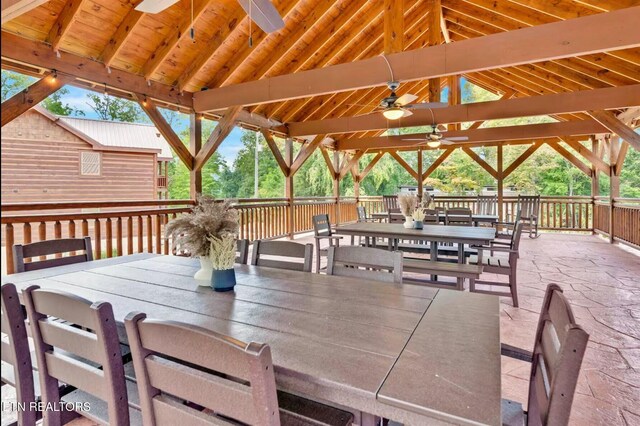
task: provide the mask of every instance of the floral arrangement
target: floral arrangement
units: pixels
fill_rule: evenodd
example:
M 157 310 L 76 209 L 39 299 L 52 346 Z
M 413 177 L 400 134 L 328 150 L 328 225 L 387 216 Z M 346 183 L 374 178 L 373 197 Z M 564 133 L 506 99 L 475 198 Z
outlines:
M 423 222 L 425 217 L 425 213 L 423 208 L 421 207 L 419 207 L 413 212 L 412 217 L 416 222 Z
M 193 257 L 208 257 L 212 247 L 212 239 L 233 238 L 234 242 L 238 231 L 238 213 L 231 205 L 229 201 L 220 202 L 209 196 L 199 196 L 196 204 L 190 213 L 179 216 L 168 223 L 165 230 L 167 235 L 173 236 L 174 243 Z M 234 243 L 234 254 L 235 252 L 235 241 Z
M 404 216 L 407 217 L 411 216 L 415 210 L 417 206 L 417 200 L 418 200 L 416 196 L 411 194 L 399 194 L 397 198 L 399 208 Z
M 427 192 L 425 192 L 423 196 L 423 198 L 420 204 L 420 206 L 424 209 L 433 209 L 435 204 L 432 196 Z
M 211 237 L 210 240 L 209 259 L 214 270 L 225 270 L 232 269 L 234 266 L 236 253 L 236 239 L 234 235 L 230 234 L 227 234 L 221 237 Z

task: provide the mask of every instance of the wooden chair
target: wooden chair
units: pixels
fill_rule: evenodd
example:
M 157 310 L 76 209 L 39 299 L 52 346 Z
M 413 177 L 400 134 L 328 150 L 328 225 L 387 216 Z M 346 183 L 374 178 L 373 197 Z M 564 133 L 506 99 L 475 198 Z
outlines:
M 316 258 L 316 265 L 315 270 L 318 274 L 320 270 L 320 263 L 321 255 L 327 255 L 327 248 L 321 248 L 321 240 L 327 240 L 330 248 L 332 246 L 339 246 L 339 241 L 343 238 L 340 236 L 333 236 L 328 214 L 320 214 L 312 217 L 312 221 L 314 230 L 314 235 Z
M 547 288 L 537 328 L 533 352 L 502 344 L 502 355 L 525 361 L 531 362 L 531 368 L 528 401 L 528 412 L 524 413 L 522 404 L 508 400 L 502 400 L 502 421 L 504 425 L 537 425 L 564 426 L 568 424 L 576 386 L 582 362 L 589 338 L 588 334 L 576 322 L 570 305 L 564 296 L 561 288 L 555 284 L 550 284 Z
M 14 284 L 9 284 L 2 285 L 1 292 L 2 312 L 1 316 L 2 334 L 1 354 L 2 364 L 2 383 L 15 387 L 17 404 L 26 406 L 27 410 L 17 410 L 17 423 L 22 426 L 33 426 L 40 417 L 41 413 L 28 407 L 36 401 L 36 393 L 40 391 L 34 379 L 33 368 L 28 340 L 24 314 Z
M 239 239 L 236 243 L 236 252 L 237 256 L 236 257 L 235 262 L 239 264 L 247 264 L 248 260 L 249 240 L 245 239 Z
M 130 313 L 125 320 L 125 326 L 132 352 L 134 365 L 137 372 L 142 414 L 145 425 L 215 425 L 240 423 L 260 426 L 281 424 L 314 425 L 327 424 L 324 420 L 325 416 L 341 420 L 329 424 L 342 425 L 352 424 L 353 416 L 349 413 L 316 403 L 310 406 L 305 404 L 302 398 L 287 395 L 287 406 L 303 407 L 304 416 L 279 405 L 270 346 L 258 343 L 245 343 L 219 333 L 182 323 L 147 319 L 144 313 Z
M 536 238 L 539 236 L 538 229 L 538 218 L 540 202 L 540 195 L 530 196 L 519 195 L 518 198 L 517 210 L 520 214 L 520 219 L 522 222 L 525 230 L 529 231 L 529 238 Z
M 307 272 L 311 272 L 313 257 L 313 244 L 303 244 L 287 241 L 255 240 L 253 245 L 251 265 L 262 266 L 283 269 Z M 288 260 L 265 258 L 263 256 L 269 256 L 284 257 Z M 291 261 L 290 259 L 301 259 L 302 262 Z
M 425 217 L 423 222 L 426 224 L 433 224 L 431 225 L 440 224 L 438 211 L 434 209 L 424 209 Z
M 445 210 L 445 225 L 450 226 L 473 226 L 472 214 L 471 209 L 465 208 L 453 208 Z
M 13 246 L 14 266 L 16 272 L 21 272 L 44 269 L 52 267 L 72 264 L 89 261 L 93 260 L 92 246 L 90 237 L 75 239 L 57 239 L 37 242 L 24 245 L 17 244 Z M 52 255 L 62 255 L 66 253 L 70 254 L 67 256 L 44 260 L 35 261 L 36 257 Z M 32 262 L 24 262 L 28 258 L 32 258 Z M 80 255 L 75 252 L 82 252 Z
M 405 219 L 403 215 L 402 217 L 401 210 L 398 208 L 392 208 L 388 210 L 387 209 L 388 219 L 388 223 L 404 223 Z
M 62 402 L 73 404 L 91 404 L 90 410 L 76 412 L 100 424 L 118 425 L 140 424 L 140 413 L 129 409 L 127 391 L 117 330 L 111 305 L 104 302 L 92 302 L 64 292 L 40 289 L 37 285 L 24 290 L 23 294 L 34 343 L 42 392 L 42 403 L 57 406 Z M 46 410 L 43 415 L 43 426 L 58 426 L 63 420 L 61 411 Z M 58 387 L 58 380 L 77 389 L 61 397 Z
M 399 208 L 398 203 L 398 196 L 396 195 L 384 195 L 382 196 L 383 200 L 383 204 L 387 212 L 391 210 L 392 209 L 397 209 Z
M 478 195 L 476 203 L 476 214 L 483 215 L 497 215 L 497 196 L 484 196 Z
M 345 276 L 354 277 L 386 282 L 398 283 L 402 283 L 403 265 L 403 259 L 402 252 L 366 247 L 350 246 L 352 247 L 329 247 L 328 252 L 328 256 L 327 275 Z
M 375 223 L 378 221 L 374 219 L 367 217 L 366 210 L 364 206 L 358 206 L 356 207 L 357 217 L 357 222 L 360 223 Z M 355 240 L 354 236 L 351 236 L 351 245 L 354 245 L 355 241 Z M 362 236 L 359 236 L 359 245 L 362 245 Z
M 519 247 L 523 226 L 520 221 L 515 227 L 512 237 L 510 245 L 505 247 L 492 245 L 490 246 L 471 246 L 478 250 L 478 255 L 469 257 L 468 263 L 474 265 L 478 265 L 480 256 L 482 258 L 483 272 L 508 276 L 508 283 L 497 281 L 478 280 L 470 283 L 470 291 L 473 292 L 492 294 L 503 296 L 511 296 L 514 307 L 518 307 L 517 284 L 517 261 L 519 257 Z M 509 287 L 509 293 L 490 290 L 476 289 L 477 284 L 485 285 Z M 483 256 L 484 251 L 503 253 L 507 253 L 508 257 Z

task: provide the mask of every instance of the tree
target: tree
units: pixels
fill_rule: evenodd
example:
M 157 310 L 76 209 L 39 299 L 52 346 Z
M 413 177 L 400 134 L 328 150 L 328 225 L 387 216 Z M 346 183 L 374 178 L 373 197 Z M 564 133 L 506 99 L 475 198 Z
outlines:
M 5 70 L 1 70 L 1 101 L 3 102 L 17 93 L 23 90 L 34 82 L 35 78 L 30 77 L 26 75 L 11 71 Z
M 70 106 L 69 103 L 65 104 L 63 100 L 63 96 L 68 94 L 69 90 L 65 88 L 62 88 L 48 97 L 42 102 L 42 106 L 52 113 L 58 115 L 64 116 L 75 115 L 79 115 L 83 116 L 85 115 L 84 111 L 79 110 Z
M 142 112 L 137 103 L 121 98 L 110 96 L 107 94 L 102 95 L 96 94 L 87 94 L 89 101 L 87 104 L 92 108 L 101 119 L 110 121 L 133 122 L 140 122 L 142 117 Z

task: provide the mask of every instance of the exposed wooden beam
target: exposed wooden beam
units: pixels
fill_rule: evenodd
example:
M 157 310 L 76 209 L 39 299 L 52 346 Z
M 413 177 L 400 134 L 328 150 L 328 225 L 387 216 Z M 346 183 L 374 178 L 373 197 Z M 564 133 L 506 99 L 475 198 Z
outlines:
M 388 150 L 389 154 L 416 180 L 420 178 L 419 177 L 416 171 L 399 155 L 397 151 L 393 150 Z
M 301 150 L 296 158 L 290 168 L 290 175 L 294 175 L 313 153 L 318 146 L 324 141 L 326 135 L 316 135 L 314 139 L 307 144 L 303 146 Z
M 388 54 L 400 52 L 404 51 L 404 0 L 384 0 L 384 53 Z
M 224 140 L 233 129 L 238 115 L 242 108 L 241 106 L 235 106 L 227 109 L 219 121 L 218 124 L 194 160 L 194 168 L 197 170 L 203 169 L 202 168 Z
M 394 54 L 388 56 L 396 78 L 403 82 L 505 67 L 541 61 L 570 57 L 611 50 L 624 49 L 640 46 L 640 34 L 637 30 L 637 23 L 640 19 L 640 6 L 631 8 L 495 34 Z M 280 76 L 199 92 L 194 95 L 194 103 L 197 111 L 207 111 L 221 109 L 234 104 L 250 105 L 385 85 L 388 79 L 388 71 L 381 57 L 365 60 Z
M 429 6 L 429 13 L 427 18 L 428 22 L 428 46 L 439 46 L 442 42 L 442 33 L 441 29 L 442 15 L 442 8 L 440 0 L 431 0 Z M 441 81 L 439 77 L 430 78 L 428 82 L 428 94 L 429 102 L 440 102 L 441 98 Z
M 609 164 L 608 164 L 601 159 L 588 148 L 580 143 L 580 141 L 570 137 L 563 137 L 562 140 L 587 160 L 595 167 L 600 171 L 604 173 L 608 173 L 610 168 Z
M 387 152 L 378 152 L 370 162 L 363 170 L 359 175 L 359 178 L 361 182 L 369 173 L 370 173 L 373 168 L 380 160 L 384 155 Z
M 464 104 L 442 108 L 432 109 L 436 123 L 450 123 L 476 121 L 581 112 L 596 109 L 613 109 L 637 105 L 640 98 L 640 84 L 628 86 L 540 96 L 535 96 Z M 342 117 L 329 119 L 286 123 L 289 134 L 294 137 L 315 134 L 321 131 L 328 134 L 357 132 L 362 131 L 428 125 L 432 123 L 431 113 L 427 110 L 415 110 L 411 116 L 395 121 L 386 120 L 382 115 L 377 113 L 353 117 Z
M 1 23 L 4 24 L 9 21 L 18 17 L 43 4 L 47 3 L 50 0 L 2 0 L 1 5 L 2 8 L 1 13 Z
M 486 171 L 494 178 L 497 179 L 498 175 L 497 171 L 492 167 L 474 151 L 469 147 L 462 147 L 463 151 L 479 165 Z
M 116 57 L 131 35 L 136 25 L 137 25 L 144 15 L 143 13 L 135 9 L 136 5 L 139 1 L 137 0 L 132 4 L 132 7 L 122 21 L 110 39 L 107 45 L 103 50 L 100 56 L 100 60 L 108 67 L 111 66 L 112 62 Z
M 274 157 L 285 177 L 289 175 L 289 168 L 276 143 L 273 137 L 267 129 L 262 128 L 261 132 L 267 143 Z
M 614 172 L 615 176 L 620 176 L 623 169 L 624 164 L 626 156 L 627 155 L 630 144 L 628 142 L 622 141 L 614 169 Z
M 342 167 L 339 173 L 338 178 L 340 179 L 344 178 L 347 174 L 348 173 L 353 170 L 353 167 L 358 163 L 361 158 L 366 152 L 366 150 L 360 150 L 362 151 L 357 151 L 349 160 L 344 167 Z
M 329 154 L 325 146 L 320 145 L 321 153 L 332 177 L 332 179 L 336 179 L 337 178 L 337 174 L 335 168 L 334 168 L 332 159 L 329 156 Z
M 441 7 L 440 20 L 440 26 L 445 43 L 449 43 L 452 41 L 450 35 L 447 25 L 446 21 L 442 12 L 442 8 Z
M 176 154 L 189 170 L 194 170 L 194 157 L 186 146 L 162 115 L 155 104 L 151 100 L 147 99 L 145 100 L 143 96 L 139 96 L 138 101 L 141 107 L 158 130 L 167 141 Z
M 550 146 L 557 152 L 567 160 L 588 176 L 592 176 L 592 171 L 590 167 L 580 160 L 558 143 L 546 143 Z
M 601 132 L 606 129 L 600 124 L 592 120 L 574 121 L 513 126 L 486 128 L 479 129 L 441 132 L 444 137 L 468 137 L 468 141 L 455 144 L 463 146 L 470 143 L 528 139 L 552 137 L 571 135 L 588 135 Z M 337 150 L 374 149 L 409 147 L 418 147 L 418 142 L 405 140 L 409 137 L 418 139 L 427 138 L 428 133 L 421 134 L 382 136 L 382 137 L 356 138 L 337 140 Z
M 177 45 L 183 40 L 187 39 L 190 35 L 190 30 L 192 27 L 193 23 L 197 22 L 207 9 L 212 0 L 195 0 L 194 4 L 193 21 L 190 13 L 184 14 L 183 19 L 168 33 L 143 67 L 142 74 L 146 79 L 150 79 Z M 196 42 L 202 41 L 197 39 Z
M 449 148 L 445 149 L 443 153 L 435 160 L 423 174 L 421 178 L 423 182 L 446 160 L 453 152 L 455 148 Z
M 64 74 L 60 74 L 54 79 L 52 74 L 48 74 L 28 87 L 3 102 L 1 106 L 1 125 L 2 127 L 38 104 L 50 95 L 54 93 L 68 82 L 73 80 L 73 77 Z
M 67 0 L 56 21 L 49 32 L 47 39 L 53 51 L 57 52 L 64 38 L 77 16 L 79 10 L 85 0 Z
M 640 120 L 640 106 L 636 107 L 629 108 L 622 112 L 617 115 L 617 118 L 625 124 L 630 125 L 632 122 Z
M 588 111 L 588 114 L 604 126 L 613 133 L 614 133 L 634 147 L 636 150 L 640 151 L 640 135 L 615 116 L 612 112 L 599 110 L 597 111 Z M 640 103 L 640 98 L 638 98 L 638 103 Z
M 2 30 L 1 43 L 1 50 L 2 58 L 23 63 L 50 70 L 55 68 L 60 72 L 71 75 L 79 79 L 101 86 L 105 83 L 109 86 L 131 94 L 145 94 L 149 98 L 185 107 L 190 109 L 192 105 L 192 98 L 191 93 L 186 92 L 181 95 L 175 88 L 153 81 L 150 86 L 144 78 L 125 71 L 112 68 L 110 73 L 102 63 L 66 52 L 62 52 L 59 59 L 46 43 L 31 40 L 6 32 Z
M 202 145 L 202 117 L 198 114 L 192 113 L 190 116 L 190 128 L 189 151 L 193 158 L 195 158 L 201 149 Z M 190 170 L 190 199 L 196 199 L 198 195 L 202 193 L 202 174 L 201 170 Z
M 503 172 L 503 178 L 506 178 L 514 171 L 525 161 L 541 147 L 543 143 L 539 141 L 536 141 L 506 168 Z

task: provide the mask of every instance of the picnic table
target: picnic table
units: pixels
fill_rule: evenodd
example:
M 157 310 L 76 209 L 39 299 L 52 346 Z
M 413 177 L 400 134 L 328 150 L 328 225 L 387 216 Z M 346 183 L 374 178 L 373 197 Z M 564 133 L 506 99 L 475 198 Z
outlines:
M 499 221 L 498 215 L 494 215 L 472 214 L 472 220 L 475 226 L 478 226 L 479 223 L 484 223 L 492 225 Z M 388 220 L 389 216 L 389 212 L 377 212 L 371 214 L 371 218 L 380 221 L 380 222 Z M 438 214 L 438 218 L 440 222 L 444 223 L 445 219 L 445 213 L 440 211 Z M 404 215 L 395 212 L 390 214 L 399 219 L 404 220 Z M 453 215 L 454 216 L 450 216 L 454 218 L 462 216 Z
M 11 275 L 2 278 L 2 282 L 14 282 L 19 290 L 35 283 L 43 288 L 63 290 L 94 301 L 111 302 L 120 327 L 130 311 L 145 311 L 149 317 L 186 322 L 222 333 L 243 341 L 265 342 L 271 346 L 277 385 L 280 389 L 315 400 L 348 408 L 356 413 L 361 424 L 372 424 L 375 415 L 409 424 L 501 424 L 501 383 L 499 307 L 498 297 L 407 285 L 401 285 L 244 265 L 236 266 L 237 284 L 234 292 L 217 293 L 206 287 L 199 287 L 192 274 L 199 268 L 197 260 L 182 257 L 138 254 Z M 120 338 L 126 344 L 126 336 L 122 328 Z

